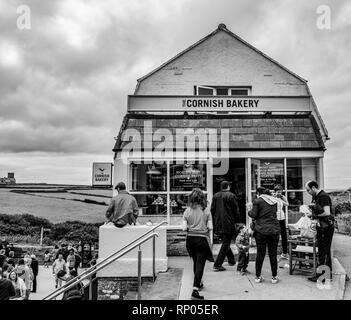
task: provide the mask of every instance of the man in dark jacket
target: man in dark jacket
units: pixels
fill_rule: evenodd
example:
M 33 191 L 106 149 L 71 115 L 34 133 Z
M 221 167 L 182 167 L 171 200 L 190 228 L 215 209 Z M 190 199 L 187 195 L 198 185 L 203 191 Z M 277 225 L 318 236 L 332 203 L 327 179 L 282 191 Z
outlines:
M 224 271 L 226 270 L 222 265 L 224 261 L 225 257 L 227 257 L 229 265 L 235 265 L 235 258 L 230 246 L 232 239 L 234 239 L 236 235 L 235 223 L 238 223 L 240 219 L 240 215 L 236 198 L 234 194 L 230 192 L 230 187 L 229 182 L 225 181 L 221 181 L 221 191 L 217 193 L 213 196 L 211 207 L 211 213 L 213 218 L 214 226 L 214 233 L 221 237 L 222 244 L 216 260 L 214 264 L 214 271 Z
M 3 301 L 8 300 L 16 294 L 15 289 L 11 281 L 5 278 L 3 278 L 2 274 L 2 270 L 0 267 L 0 301 Z
M 31 290 L 31 292 L 35 293 L 37 288 L 37 277 L 39 269 L 39 265 L 35 255 L 31 255 L 31 260 L 32 258 L 31 265 L 31 266 L 34 278 L 33 276 L 32 292 Z

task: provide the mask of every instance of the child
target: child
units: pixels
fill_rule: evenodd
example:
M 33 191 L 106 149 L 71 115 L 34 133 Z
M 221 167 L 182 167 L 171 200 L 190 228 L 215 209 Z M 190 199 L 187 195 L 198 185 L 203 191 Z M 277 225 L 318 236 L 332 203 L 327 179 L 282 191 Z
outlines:
M 49 268 L 49 265 L 51 256 L 49 251 L 47 249 L 44 254 L 44 268 L 47 267 L 45 268 Z
M 247 268 L 249 261 L 250 236 L 250 234 L 248 230 L 244 224 L 241 224 L 239 228 L 239 233 L 236 239 L 235 243 L 239 251 L 239 253 L 237 271 L 241 273 L 241 275 L 245 275 L 247 272 Z

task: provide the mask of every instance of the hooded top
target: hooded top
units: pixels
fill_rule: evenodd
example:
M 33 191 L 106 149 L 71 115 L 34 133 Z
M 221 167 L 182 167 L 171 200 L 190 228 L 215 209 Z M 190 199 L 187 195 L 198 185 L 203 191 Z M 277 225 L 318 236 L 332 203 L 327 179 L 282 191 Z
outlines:
M 253 207 L 251 211 L 247 214 L 256 222 L 254 231 L 266 235 L 272 235 L 280 233 L 280 227 L 279 222 L 277 218 L 277 199 L 271 196 L 267 195 L 262 195 L 253 201 Z

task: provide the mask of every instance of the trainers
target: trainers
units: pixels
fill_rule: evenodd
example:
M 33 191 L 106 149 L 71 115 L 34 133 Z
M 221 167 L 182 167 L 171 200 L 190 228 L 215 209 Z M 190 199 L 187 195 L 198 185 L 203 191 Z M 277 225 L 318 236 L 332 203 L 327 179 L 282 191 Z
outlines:
M 204 286 L 203 282 L 201 282 L 199 287 L 198 290 L 201 291 L 204 287 Z
M 260 283 L 264 281 L 264 279 L 261 275 L 260 277 L 255 277 L 254 281 L 257 283 Z
M 283 259 L 288 259 L 289 258 L 288 254 L 285 254 L 283 253 L 279 256 Z
M 271 279 L 272 284 L 275 284 L 279 282 L 279 278 L 276 276 L 277 277 L 272 277 L 272 281 Z
M 202 296 L 200 295 L 198 290 L 193 290 L 191 297 L 192 300 L 204 300 L 204 296 Z
M 218 266 L 214 266 L 213 269 L 215 272 L 221 271 L 225 271 L 227 269 L 222 266 L 216 267 Z

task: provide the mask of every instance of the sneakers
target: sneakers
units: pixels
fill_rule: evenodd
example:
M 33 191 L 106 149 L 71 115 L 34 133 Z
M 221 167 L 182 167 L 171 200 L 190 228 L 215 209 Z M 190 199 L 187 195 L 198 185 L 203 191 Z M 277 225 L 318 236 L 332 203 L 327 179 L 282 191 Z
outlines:
M 218 266 L 214 266 L 213 269 L 215 272 L 224 271 L 227 269 L 222 266 L 216 267 Z
M 276 276 L 277 277 L 272 277 L 272 281 L 271 279 L 272 284 L 275 284 L 279 282 L 279 278 Z
M 201 291 L 202 290 L 204 286 L 203 282 L 201 282 L 199 287 L 198 290 Z
M 281 259 L 288 259 L 289 258 L 288 254 L 281 253 L 283 254 L 280 255 Z
M 200 295 L 198 290 L 193 290 L 191 297 L 192 300 L 204 300 L 204 296 L 202 296 Z
M 260 277 L 255 277 L 254 281 L 256 282 L 254 283 L 260 283 L 264 281 L 264 279 L 261 275 Z

